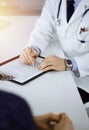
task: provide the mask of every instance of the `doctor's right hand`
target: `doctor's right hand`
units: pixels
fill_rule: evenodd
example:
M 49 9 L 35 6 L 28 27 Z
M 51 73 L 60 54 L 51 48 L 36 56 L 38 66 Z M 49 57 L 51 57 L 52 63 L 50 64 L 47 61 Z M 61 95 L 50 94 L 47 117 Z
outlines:
M 22 62 L 22 63 L 27 64 L 33 65 L 34 66 L 35 61 L 38 56 L 38 52 L 33 48 L 27 47 L 27 48 L 23 50 L 20 56 L 20 58 Z

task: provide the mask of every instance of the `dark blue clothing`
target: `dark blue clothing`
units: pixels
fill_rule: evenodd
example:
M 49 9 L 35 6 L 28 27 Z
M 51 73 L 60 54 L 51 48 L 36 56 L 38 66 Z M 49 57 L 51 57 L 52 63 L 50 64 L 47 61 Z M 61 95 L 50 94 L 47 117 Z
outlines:
M 34 122 L 33 119 L 30 108 L 29 107 L 25 101 L 19 97 L 13 94 L 1 91 L 0 92 L 0 130 L 35 130 Z
M 79 93 L 84 104 L 88 102 L 89 102 L 89 93 L 84 90 L 80 88 L 78 88 Z
M 74 12 L 74 0 L 67 0 L 67 21 L 68 23 L 71 17 Z

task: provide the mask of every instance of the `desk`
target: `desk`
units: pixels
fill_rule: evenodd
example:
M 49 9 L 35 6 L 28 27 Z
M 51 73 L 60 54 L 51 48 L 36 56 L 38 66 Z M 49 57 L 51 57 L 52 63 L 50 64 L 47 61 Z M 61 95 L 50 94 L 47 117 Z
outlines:
M 75 130 L 89 130 L 89 120 L 86 113 L 85 109 L 79 96 L 76 86 L 72 77 L 71 72 L 50 72 L 46 74 L 45 74 L 29 83 L 23 86 L 20 86 L 10 82 L 4 81 L 0 81 L 0 89 L 3 90 L 7 91 L 12 92 L 21 96 L 25 98 L 28 103 L 29 104 L 31 105 L 33 112 L 34 115 L 42 114 L 50 112 L 58 113 L 62 112 L 66 112 L 73 122 L 75 127 Z M 71 83 L 70 81 L 71 79 Z
M 25 99 L 31 106 L 34 115 L 42 114 L 46 113 L 51 112 L 55 113 L 66 112 L 73 122 L 74 126 L 75 126 L 75 130 L 89 130 L 89 120 L 84 107 L 80 98 L 79 94 L 77 90 L 76 85 L 72 76 L 71 72 L 49 72 L 36 79 L 23 86 L 18 85 L 14 83 L 5 81 L 0 81 L 0 89 L 3 90 L 15 93 L 15 94 L 19 95 Z M 58 47 L 58 44 L 54 46 L 55 45 L 51 44 L 51 49 L 50 50 L 48 46 L 48 50 L 42 55 L 46 55 L 54 53 L 58 55 L 60 51 Z M 52 49 L 53 46 L 54 49 Z M 62 57 L 62 52 L 61 55 Z M 21 40 L 22 42 L 22 39 Z

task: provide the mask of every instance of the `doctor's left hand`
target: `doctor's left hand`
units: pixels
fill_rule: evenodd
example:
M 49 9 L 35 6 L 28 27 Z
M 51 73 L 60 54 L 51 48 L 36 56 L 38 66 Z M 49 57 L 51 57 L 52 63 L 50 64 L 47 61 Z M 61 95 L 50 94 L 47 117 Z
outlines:
M 51 55 L 49 56 L 43 60 L 41 64 L 39 65 L 39 69 L 43 71 L 53 70 L 60 71 L 65 71 L 66 70 L 66 66 L 64 61 L 65 60 L 59 57 L 54 55 Z

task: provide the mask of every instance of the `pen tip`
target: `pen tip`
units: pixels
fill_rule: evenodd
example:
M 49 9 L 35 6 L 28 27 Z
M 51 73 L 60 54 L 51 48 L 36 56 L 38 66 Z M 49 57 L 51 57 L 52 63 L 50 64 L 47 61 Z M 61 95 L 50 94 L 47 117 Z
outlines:
M 33 62 L 32 65 L 33 69 L 35 66 L 35 64 Z

